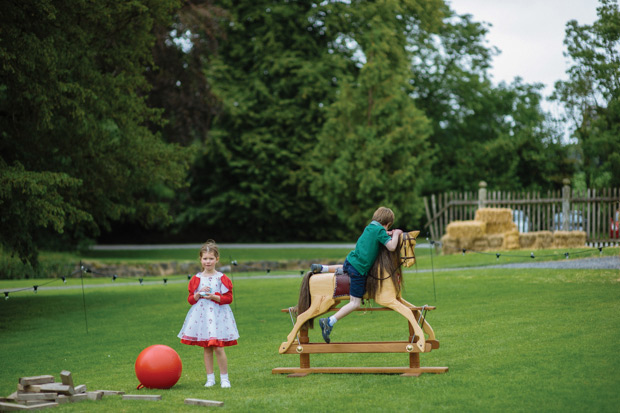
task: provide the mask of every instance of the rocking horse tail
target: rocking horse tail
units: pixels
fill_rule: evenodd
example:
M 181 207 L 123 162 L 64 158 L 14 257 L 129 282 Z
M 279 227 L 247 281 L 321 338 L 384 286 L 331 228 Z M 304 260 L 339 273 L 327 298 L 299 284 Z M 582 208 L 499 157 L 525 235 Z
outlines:
M 308 271 L 303 278 L 301 283 L 298 303 L 296 308 L 297 314 L 301 314 L 305 312 L 310 307 L 311 303 L 311 299 L 309 281 L 311 276 L 314 275 L 312 271 Z M 309 328 L 314 328 L 314 318 L 311 318 L 303 325 Z

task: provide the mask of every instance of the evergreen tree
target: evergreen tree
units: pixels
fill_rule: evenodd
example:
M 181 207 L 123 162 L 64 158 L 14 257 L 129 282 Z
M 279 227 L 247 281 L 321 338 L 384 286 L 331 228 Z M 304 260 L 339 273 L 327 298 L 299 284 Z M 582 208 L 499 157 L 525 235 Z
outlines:
M 342 27 L 342 42 L 356 49 L 353 57 L 358 60 L 359 69 L 340 80 L 337 100 L 328 109 L 327 120 L 319 136 L 319 141 L 314 153 L 316 164 L 313 177 L 313 193 L 335 214 L 345 223 L 347 229 L 354 233 L 366 224 L 376 208 L 383 205 L 393 208 L 397 218 L 397 225 L 404 227 L 417 221 L 423 212 L 419 196 L 422 184 L 428 175 L 430 155 L 427 139 L 431 131 L 427 118 L 416 107 L 410 95 L 412 91 L 408 81 L 410 56 L 408 51 L 407 34 L 421 26 L 432 27 L 439 17 L 436 2 L 394 1 L 355 1 L 348 5 L 339 4 L 337 16 L 348 20 Z
M 218 53 L 206 69 L 209 82 L 220 101 L 221 109 L 205 142 L 204 152 L 197 159 L 190 173 L 190 192 L 181 219 L 187 229 L 204 237 L 205 233 L 222 240 L 289 240 L 301 235 L 305 240 L 330 237 L 327 223 L 331 218 L 324 213 L 322 205 L 309 194 L 310 182 L 306 167 L 316 161 L 311 154 L 324 119 L 324 111 L 333 99 L 339 74 L 347 71 L 352 64 L 340 54 L 331 52 L 328 44 L 335 39 L 322 22 L 327 10 L 311 1 L 248 1 L 222 2 L 230 17 L 226 38 L 220 45 Z

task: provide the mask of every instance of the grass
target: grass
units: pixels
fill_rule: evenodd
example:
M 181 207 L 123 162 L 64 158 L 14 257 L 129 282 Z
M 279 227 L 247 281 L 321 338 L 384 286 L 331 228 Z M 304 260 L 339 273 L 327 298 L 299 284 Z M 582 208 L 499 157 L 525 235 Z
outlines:
M 134 280 L 86 279 L 83 297 L 80 280 L 49 284 L 60 288 L 41 288 L 36 295 L 29 291 L 16 292 L 0 303 L 0 395 L 7 395 L 15 391 L 19 377 L 46 374 L 58 376 L 61 370 L 72 371 L 76 384 L 86 384 L 89 390 L 120 390 L 134 394 L 161 394 L 161 402 L 122 401 L 119 396 L 61 406 L 55 411 L 188 411 L 199 408 L 183 405 L 185 397 L 225 401 L 224 411 L 353 411 L 370 408 L 374 411 L 429 410 L 459 411 L 616 411 L 620 401 L 620 359 L 616 350 L 620 337 L 620 270 L 522 270 L 472 269 L 446 272 L 406 272 L 404 297 L 412 303 L 438 305 L 428 316 L 442 347 L 421 357 L 422 366 L 449 366 L 449 373 L 409 378 L 392 375 L 314 375 L 293 379 L 271 374 L 271 368 L 298 365 L 298 356 L 278 354 L 278 347 L 291 329 L 290 317 L 279 310 L 296 303 L 300 278 L 260 278 L 255 274 L 235 274 L 235 300 L 232 305 L 241 335 L 238 346 L 227 349 L 232 389 L 204 389 L 205 375 L 201 349 L 180 344 L 177 335 L 189 307 L 186 301 L 186 279 L 181 276 L 164 285 L 159 277 L 141 286 Z M 184 363 L 180 381 L 170 390 L 136 390 L 135 360 L 141 350 L 152 344 L 164 344 L 176 349 Z M 334 341 L 406 340 L 405 319 L 391 312 L 354 313 L 337 324 L 332 335 Z M 406 354 L 328 354 L 311 356 L 312 366 L 407 366 Z M 478 266 L 482 257 L 467 254 L 444 261 L 439 256 L 434 265 Z M 31 284 L 32 280 L 0 281 L 1 290 Z M 310 330 L 310 341 L 321 341 L 320 331 Z M 420 266 L 425 252 L 419 248 Z

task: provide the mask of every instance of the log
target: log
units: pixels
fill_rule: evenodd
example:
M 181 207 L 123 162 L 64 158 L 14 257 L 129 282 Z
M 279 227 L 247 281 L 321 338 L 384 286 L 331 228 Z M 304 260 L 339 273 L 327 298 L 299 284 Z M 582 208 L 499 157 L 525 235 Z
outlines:
M 138 400 L 153 401 L 157 401 L 162 399 L 161 395 L 130 395 L 126 394 L 122 396 L 123 401 L 124 400 Z

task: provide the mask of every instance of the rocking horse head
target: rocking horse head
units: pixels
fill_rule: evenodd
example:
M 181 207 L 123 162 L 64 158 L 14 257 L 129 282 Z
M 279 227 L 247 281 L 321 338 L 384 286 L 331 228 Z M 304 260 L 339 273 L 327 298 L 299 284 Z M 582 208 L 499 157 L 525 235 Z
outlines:
M 384 247 L 381 248 L 378 256 L 368 274 L 366 285 L 366 294 L 367 298 L 375 299 L 377 291 L 381 289 L 384 280 L 391 279 L 393 285 L 398 297 L 402 288 L 403 278 L 400 270 L 400 266 L 411 267 L 416 261 L 414 249 L 416 244 L 416 239 L 419 234 L 419 231 L 402 232 L 397 248 L 392 252 Z

